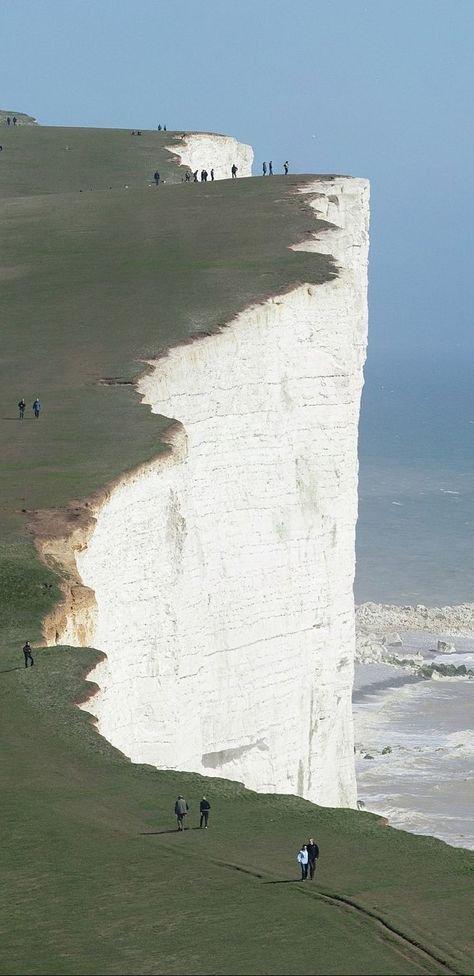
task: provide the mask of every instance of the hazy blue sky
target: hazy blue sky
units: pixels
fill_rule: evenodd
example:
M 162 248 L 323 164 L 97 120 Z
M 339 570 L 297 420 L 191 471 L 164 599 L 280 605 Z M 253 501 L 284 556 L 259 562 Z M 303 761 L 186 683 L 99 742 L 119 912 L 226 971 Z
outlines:
M 473 151 L 472 108 L 473 0 L 235 0 L 167 0 L 1 0 L 0 24 L 2 30 L 1 107 L 29 112 L 45 124 L 155 127 L 160 120 L 170 128 L 226 131 L 255 146 L 257 171 L 262 159 L 290 160 L 293 171 L 350 173 L 371 178 L 373 198 L 371 282 L 372 356 L 378 358 L 389 347 L 421 346 L 424 350 L 471 349 Z

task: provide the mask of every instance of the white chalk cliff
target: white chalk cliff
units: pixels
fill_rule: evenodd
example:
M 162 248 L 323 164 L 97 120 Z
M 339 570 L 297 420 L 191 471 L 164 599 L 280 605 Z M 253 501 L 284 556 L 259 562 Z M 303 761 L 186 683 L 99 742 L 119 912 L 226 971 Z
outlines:
M 88 641 L 108 655 L 90 676 L 101 688 L 85 707 L 97 717 L 99 731 L 134 761 L 240 780 L 255 790 L 298 794 L 324 805 L 355 805 L 356 796 L 351 705 L 354 647 L 353 583 L 357 502 L 357 432 L 367 332 L 368 183 L 359 179 L 336 178 L 304 186 L 317 215 L 334 222 L 334 229 L 318 233 L 298 248 L 333 254 L 339 269 L 338 277 L 321 285 L 304 285 L 242 312 L 220 333 L 171 350 L 139 382 L 144 401 L 157 413 L 176 420 L 170 455 L 125 478 L 96 513 L 97 522 L 87 547 L 75 557 L 82 581 L 95 592 L 97 607 Z M 68 622 L 67 639 L 74 644 L 74 621 Z
M 207 133 L 186 133 L 176 146 L 169 147 L 169 151 L 180 160 L 181 165 L 186 166 L 193 172 L 198 169 L 200 175 L 201 169 L 206 169 L 210 175 L 211 169 L 214 169 L 214 180 L 232 179 L 231 169 L 233 165 L 237 165 L 238 173 L 238 178 L 252 176 L 253 150 L 251 146 L 239 142 L 234 138 L 229 136 Z

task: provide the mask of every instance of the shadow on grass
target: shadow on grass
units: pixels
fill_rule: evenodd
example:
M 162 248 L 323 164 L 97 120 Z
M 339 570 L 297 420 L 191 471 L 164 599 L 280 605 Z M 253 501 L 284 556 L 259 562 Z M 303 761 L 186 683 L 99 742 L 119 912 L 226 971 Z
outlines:
M 194 831 L 202 829 L 198 826 L 194 827 L 185 827 L 181 832 L 176 828 L 167 828 L 162 830 L 152 831 L 147 831 L 139 832 L 141 836 L 165 834 L 174 833 L 183 833 L 189 831 Z
M 18 670 L 24 670 L 25 668 L 21 666 L 18 666 L 7 669 L 0 671 L 0 674 L 10 673 L 10 672 Z
M 273 881 L 265 881 L 261 883 L 268 885 L 277 885 L 286 884 L 299 883 L 303 883 L 303 879 L 297 878 L 295 879 L 288 879 Z

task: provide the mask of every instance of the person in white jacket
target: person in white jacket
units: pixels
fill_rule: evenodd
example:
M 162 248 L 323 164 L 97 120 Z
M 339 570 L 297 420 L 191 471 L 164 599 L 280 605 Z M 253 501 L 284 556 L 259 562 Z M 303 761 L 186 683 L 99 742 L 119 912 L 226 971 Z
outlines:
M 301 871 L 301 880 L 306 880 L 308 876 L 308 865 L 309 857 L 306 844 L 302 846 L 297 855 L 297 860 L 300 865 Z

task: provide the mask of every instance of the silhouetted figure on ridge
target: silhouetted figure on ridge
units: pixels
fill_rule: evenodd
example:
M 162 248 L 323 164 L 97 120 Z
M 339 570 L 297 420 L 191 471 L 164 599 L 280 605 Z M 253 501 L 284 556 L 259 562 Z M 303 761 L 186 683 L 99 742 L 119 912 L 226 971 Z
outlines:
M 233 179 L 237 178 L 237 175 L 238 169 L 235 163 L 232 166 L 231 170 L 232 178 Z
M 195 170 L 193 174 L 193 180 L 194 182 L 198 182 L 198 170 Z
M 23 397 L 22 397 L 18 403 L 19 413 L 19 419 L 23 419 L 24 417 L 25 410 L 26 406 L 26 403 Z
M 284 174 L 287 175 L 288 175 L 289 168 L 289 164 L 288 161 L 285 161 L 283 165 L 284 165 Z
M 271 160 L 269 163 L 269 175 L 273 175 L 273 165 Z
M 263 162 L 262 169 L 263 176 L 266 176 L 267 174 L 267 166 L 266 162 Z
M 10 116 L 7 116 L 6 121 L 7 126 L 9 127 L 11 124 L 11 120 Z
M 13 124 L 13 126 L 16 126 L 17 122 L 17 119 L 15 115 L 12 120 Z
M 212 181 L 214 181 L 214 168 L 212 168 L 210 172 L 211 180 Z
M 158 124 L 157 131 L 159 131 L 159 133 L 162 129 L 162 128 L 161 124 Z

